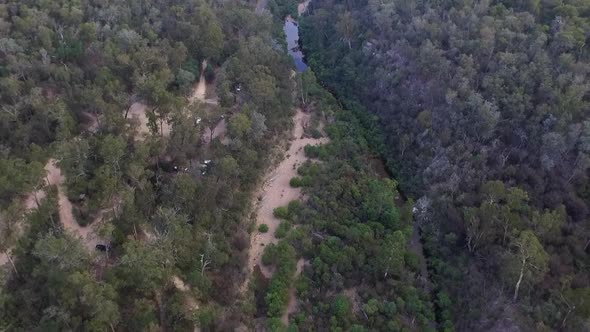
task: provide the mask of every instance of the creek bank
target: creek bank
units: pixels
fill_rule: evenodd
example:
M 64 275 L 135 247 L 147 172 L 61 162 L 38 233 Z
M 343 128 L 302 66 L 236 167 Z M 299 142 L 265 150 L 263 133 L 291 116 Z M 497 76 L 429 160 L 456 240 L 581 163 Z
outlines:
M 279 240 L 273 235 L 281 222 L 281 219 L 275 217 L 273 213 L 275 208 L 288 205 L 288 203 L 294 200 L 300 199 L 302 195 L 300 188 L 294 188 L 290 186 L 290 180 L 297 175 L 297 168 L 308 160 L 303 150 L 306 145 L 310 145 L 314 146 L 324 144 L 328 142 L 328 138 L 308 138 L 304 137 L 304 130 L 309 124 L 310 118 L 310 114 L 304 112 L 298 108 L 294 117 L 295 126 L 292 132 L 292 138 L 289 149 L 285 153 L 286 158 L 281 161 L 276 168 L 269 173 L 265 178 L 264 184 L 256 196 L 259 198 L 256 208 L 256 230 L 262 224 L 268 225 L 268 231 L 264 233 L 256 231 L 251 238 L 250 249 L 247 269 L 249 277 L 247 283 L 257 265 L 265 278 L 270 278 L 273 272 L 269 267 L 262 265 L 262 255 L 266 247 L 271 244 L 276 244 Z

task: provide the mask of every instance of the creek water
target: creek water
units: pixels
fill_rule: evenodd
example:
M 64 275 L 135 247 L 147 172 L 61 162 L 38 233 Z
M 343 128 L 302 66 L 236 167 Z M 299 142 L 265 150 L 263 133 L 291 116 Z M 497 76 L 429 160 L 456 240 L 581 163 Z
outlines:
M 304 61 L 304 55 L 300 49 L 299 44 L 299 27 L 297 22 L 290 15 L 286 17 L 284 27 L 288 49 L 288 53 L 293 59 L 295 63 L 298 72 L 302 72 L 306 70 L 308 66 Z

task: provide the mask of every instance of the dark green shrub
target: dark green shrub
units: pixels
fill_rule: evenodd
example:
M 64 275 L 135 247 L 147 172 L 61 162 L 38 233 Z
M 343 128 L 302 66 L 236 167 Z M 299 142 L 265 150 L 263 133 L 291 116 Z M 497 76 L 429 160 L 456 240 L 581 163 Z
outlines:
M 259 224 L 258 230 L 260 233 L 264 233 L 268 232 L 269 228 L 267 224 L 261 224 L 260 226 Z
M 263 265 L 267 266 L 272 265 L 275 263 L 277 254 L 276 245 L 275 245 L 271 243 L 271 244 L 266 247 L 263 253 L 262 260 Z
M 208 63 L 204 71 L 205 82 L 210 83 L 215 79 L 215 72 L 213 66 L 209 63 Z
M 306 157 L 311 158 L 319 158 L 321 153 L 321 150 L 324 149 L 320 146 L 314 146 L 308 145 L 304 147 L 304 150 Z
M 279 226 L 276 230 L 274 235 L 275 235 L 276 238 L 284 238 L 288 233 L 291 227 L 290 223 L 286 221 L 282 221 Z
M 309 187 L 312 185 L 313 179 L 311 176 L 307 175 L 306 176 L 300 177 L 295 177 L 290 180 L 290 186 L 295 188 L 304 187 Z
M 316 128 L 315 128 L 311 131 L 311 135 L 314 139 L 318 139 L 322 137 L 322 133 Z
M 302 178 L 298 177 L 293 177 L 290 181 L 290 186 L 294 188 L 298 188 L 303 186 L 302 182 Z
M 287 207 L 279 207 L 274 209 L 273 214 L 276 217 L 282 219 L 288 219 L 289 215 L 289 212 Z
M 407 251 L 404 256 L 404 260 L 407 266 L 414 271 L 418 271 L 420 267 L 420 257 L 416 254 L 413 252 Z
M 288 203 L 288 212 L 290 217 L 292 217 L 298 214 L 303 208 L 302 202 L 298 200 L 294 200 Z

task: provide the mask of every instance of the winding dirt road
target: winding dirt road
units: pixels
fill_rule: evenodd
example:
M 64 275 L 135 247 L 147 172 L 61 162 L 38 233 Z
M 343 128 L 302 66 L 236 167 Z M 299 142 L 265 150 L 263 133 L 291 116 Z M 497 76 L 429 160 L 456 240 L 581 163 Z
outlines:
M 44 168 L 46 172 L 44 187 L 55 185 L 58 190 L 59 220 L 66 231 L 73 236 L 81 239 L 81 243 L 91 252 L 95 251 L 95 247 L 101 240 L 98 234 L 98 230 L 106 214 L 112 211 L 113 208 L 104 209 L 99 212 L 93 221 L 89 226 L 83 227 L 78 224 L 73 213 L 73 207 L 66 194 L 65 184 L 65 178 L 57 164 L 57 160 L 51 158 L 47 163 Z M 26 195 L 24 202 L 25 212 L 31 212 L 37 209 L 46 196 L 46 189 L 40 189 Z M 9 262 L 10 249 L 8 252 L 0 253 L 0 267 Z M 23 222 L 27 219 L 23 216 Z M 18 225 L 21 228 L 25 225 Z
M 73 207 L 66 194 L 65 184 L 65 178 L 57 164 L 56 159 L 50 159 L 45 168 L 47 172 L 47 183 L 50 185 L 56 185 L 58 190 L 58 195 L 59 213 L 60 221 L 65 230 L 70 234 L 81 239 L 81 243 L 90 251 L 94 251 L 96 246 L 100 241 L 98 234 L 98 228 L 100 225 L 104 215 L 112 209 L 101 210 L 91 224 L 85 227 L 79 225 L 73 214 Z

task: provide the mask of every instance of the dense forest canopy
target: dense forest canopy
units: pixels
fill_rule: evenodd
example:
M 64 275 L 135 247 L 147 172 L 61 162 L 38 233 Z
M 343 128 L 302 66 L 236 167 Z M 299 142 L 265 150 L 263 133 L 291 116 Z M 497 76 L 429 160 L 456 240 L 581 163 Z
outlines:
M 0 251 L 3 267 L 0 297 L 0 330 L 151 331 L 155 330 L 230 329 L 249 319 L 239 317 L 241 310 L 235 306 L 237 286 L 244 278 L 243 272 L 248 236 L 248 223 L 244 223 L 253 190 L 268 164 L 272 144 L 290 126 L 292 81 L 288 78 L 292 64 L 276 40 L 282 39 L 271 16 L 254 14 L 252 3 L 196 0 L 80 1 L 7 1 L 0 1 Z M 193 87 L 204 75 L 208 90 L 205 102 L 192 102 Z
M 380 120 L 386 139 L 382 151 L 406 194 L 419 198 L 416 217 L 422 231 L 433 281 L 439 294 L 450 292 L 453 304 L 449 315 L 438 302 L 438 323 L 448 329 L 453 321 L 458 330 L 519 328 L 586 330 L 589 281 L 588 261 L 590 190 L 588 183 L 590 160 L 589 86 L 588 81 L 589 61 L 590 1 L 553 1 L 345 1 L 319 0 L 313 2 L 311 15 L 302 21 L 303 46 L 309 63 L 322 81 L 349 105 L 359 103 Z
M 590 99 L 589 70 L 590 2 L 586 0 L 362 0 L 264 1 L 184 0 L 0 0 L 0 331 L 249 331 L 369 331 L 590 330 L 590 224 Z M 286 16 L 300 32 L 300 44 L 310 68 L 299 74 L 288 55 L 282 23 Z M 261 220 L 260 206 L 273 200 L 265 191 L 273 184 L 272 194 L 291 197 Z M 289 176 L 276 190 L 279 169 Z

